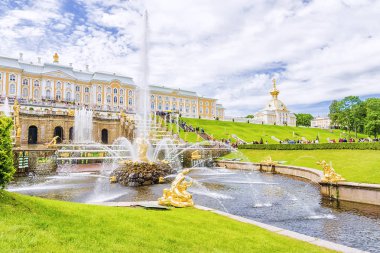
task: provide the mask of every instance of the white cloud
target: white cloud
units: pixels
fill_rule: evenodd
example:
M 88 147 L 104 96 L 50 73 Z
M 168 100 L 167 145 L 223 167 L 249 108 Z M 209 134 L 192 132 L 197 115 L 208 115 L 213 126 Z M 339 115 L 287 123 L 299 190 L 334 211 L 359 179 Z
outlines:
M 163 0 L 128 1 L 118 0 L 105 1 L 91 0 L 76 0 L 81 9 L 69 14 L 62 1 L 45 0 L 44 4 L 26 5 L 22 8 L 5 10 L 0 19 L 0 28 L 5 35 L 0 38 L 2 52 L 13 52 L 13 56 L 22 51 L 34 59 L 38 53 L 50 61 L 53 51 L 60 51 L 64 63 L 74 62 L 74 66 L 81 68 L 88 63 L 93 70 L 104 70 L 132 76 L 139 80 L 140 55 L 138 50 L 141 44 L 142 14 L 145 8 L 149 9 L 151 46 L 150 53 L 150 83 L 195 90 L 201 95 L 218 97 L 231 114 L 249 114 L 261 109 L 269 98 L 268 92 L 273 75 L 279 78 L 280 97 L 291 109 L 304 108 L 306 104 L 312 104 L 339 98 L 348 95 L 380 94 L 380 17 L 377 12 L 380 8 L 380 0 L 311 1 L 307 3 L 294 0 L 224 0 L 185 0 L 181 1 Z

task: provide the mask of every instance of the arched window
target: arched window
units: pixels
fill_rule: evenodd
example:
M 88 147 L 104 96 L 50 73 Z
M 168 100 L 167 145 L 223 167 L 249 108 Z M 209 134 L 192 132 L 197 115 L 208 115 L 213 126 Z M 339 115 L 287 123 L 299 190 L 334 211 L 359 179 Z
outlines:
M 107 102 L 108 104 L 111 103 L 111 96 L 109 95 L 107 95 Z
M 80 92 L 80 86 L 76 86 L 75 88 L 76 92 Z
M 206 109 L 206 114 L 208 114 L 209 113 L 209 109 L 207 107 Z
M 151 109 L 154 110 L 155 109 L 155 105 L 154 102 L 151 102 Z
M 67 87 L 70 88 L 71 86 L 71 84 L 69 83 L 67 83 Z
M 37 80 L 34 81 L 34 86 L 37 87 L 39 86 L 39 81 Z
M 118 89 L 116 88 L 115 87 L 113 91 L 115 95 L 116 94 L 118 93 Z
M 189 106 L 186 106 L 186 113 L 189 113 Z
M 154 95 L 151 95 L 151 100 L 154 100 Z
M 200 108 L 200 112 L 202 115 L 203 111 L 202 108 Z
M 58 90 L 56 93 L 56 100 L 61 100 L 61 91 Z
M 10 81 L 15 81 L 16 79 L 15 75 L 13 74 L 11 74 L 10 77 Z
M 66 93 L 66 101 L 71 101 L 71 93 L 72 92 L 68 91 Z
M 128 100 L 128 104 L 130 105 L 134 104 L 132 102 L 132 98 L 129 98 Z
M 181 104 L 180 108 L 180 112 L 184 111 L 183 110 L 183 106 Z
M 85 103 L 87 103 L 88 105 L 89 101 L 89 96 L 87 95 L 85 95 Z
M 172 106 L 172 110 L 174 110 L 175 112 L 176 108 L 176 104 L 173 104 Z
M 129 90 L 128 94 L 130 95 L 128 96 L 133 96 L 133 91 L 131 90 Z
M 97 99 L 98 103 L 101 103 L 102 102 L 102 98 L 101 94 L 98 94 Z
M 51 82 L 48 80 L 46 83 L 46 87 L 49 88 L 51 88 Z
M 121 94 L 119 95 L 124 95 L 124 89 L 120 89 L 119 93 Z
M 102 91 L 102 87 L 100 86 L 98 86 L 97 89 L 98 92 L 101 92 Z
M 34 92 L 34 99 L 38 99 L 39 97 L 39 89 L 35 89 Z
M 165 110 L 169 110 L 169 103 L 166 103 L 165 108 Z
M 56 87 L 57 90 L 61 89 L 61 82 L 57 82 Z
M 115 103 L 113 104 L 117 104 L 117 99 L 118 101 L 117 96 L 114 96 L 113 102 Z
M 46 97 L 47 99 L 51 99 L 51 91 L 50 90 L 46 90 Z
M 78 102 L 79 104 L 80 100 L 80 95 L 81 94 L 77 93 L 75 98 L 76 102 Z
M 165 97 L 165 100 L 168 101 L 169 101 L 169 97 Z
M 123 105 L 124 101 L 123 97 L 120 97 L 119 99 L 121 105 L 122 103 Z
M 195 106 L 191 107 L 193 108 L 192 111 L 194 114 L 196 111 L 196 107 Z
M 89 87 L 85 87 L 85 92 L 88 93 L 89 91 Z
M 107 93 L 111 93 L 111 88 L 109 87 L 107 87 Z
M 28 85 L 28 80 L 27 79 L 23 79 L 23 85 Z
M 160 95 L 158 98 L 159 101 L 162 101 L 162 97 Z
M 11 84 L 10 87 L 10 94 L 14 95 L 16 91 L 16 87 L 15 84 Z
M 162 103 L 159 103 L 158 106 L 158 110 L 162 110 Z
M 28 88 L 26 87 L 24 87 L 22 91 L 22 96 L 23 98 L 27 98 L 28 96 Z

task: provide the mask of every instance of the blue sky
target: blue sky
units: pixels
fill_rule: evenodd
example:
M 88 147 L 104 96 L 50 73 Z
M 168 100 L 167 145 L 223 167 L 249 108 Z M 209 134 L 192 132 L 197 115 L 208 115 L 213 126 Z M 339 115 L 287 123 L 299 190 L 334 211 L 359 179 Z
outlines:
M 55 50 L 61 55 L 61 62 L 65 64 L 73 63 L 75 69 L 84 69 L 87 63 L 92 71 L 102 70 L 132 76 L 138 84 L 140 77 L 140 50 L 142 30 L 142 13 L 148 8 L 150 23 L 150 83 L 197 91 L 201 95 L 218 98 L 227 109 L 227 115 L 243 115 L 252 114 L 263 107 L 269 98 L 268 92 L 273 78 L 277 78 L 280 97 L 293 112 L 309 112 L 315 114 L 326 114 L 331 100 L 350 95 L 365 97 L 380 96 L 380 27 L 380 0 L 316 0 L 312 1 L 292 0 L 184 0 L 180 1 L 164 0 L 125 1 L 121 0 L 102 1 L 98 0 L 2 0 L 0 4 L 0 55 L 18 57 L 19 52 L 24 52 L 24 59 L 35 62 L 39 56 L 49 63 Z

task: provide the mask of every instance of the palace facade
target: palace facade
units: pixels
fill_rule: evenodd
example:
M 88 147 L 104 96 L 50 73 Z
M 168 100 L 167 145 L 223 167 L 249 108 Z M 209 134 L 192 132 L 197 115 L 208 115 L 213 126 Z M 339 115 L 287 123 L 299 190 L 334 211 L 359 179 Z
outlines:
M 296 118 L 294 114 L 289 111 L 284 103 L 280 100 L 278 98 L 280 91 L 277 89 L 275 80 L 273 80 L 273 87 L 270 94 L 273 98 L 269 101 L 264 109 L 255 114 L 254 119 L 255 124 L 267 124 L 271 125 L 290 126 L 296 126 Z
M 59 56 L 55 53 L 52 63 L 41 63 L 40 57 L 36 63 L 25 61 L 21 53 L 19 59 L 4 57 L 0 57 L 0 97 L 2 101 L 7 96 L 10 101 L 17 99 L 21 105 L 33 105 L 52 106 L 58 108 L 71 108 L 74 106 L 84 106 L 94 110 L 110 112 L 118 112 L 122 111 L 132 114 L 136 111 L 136 95 L 137 87 L 131 77 L 124 76 L 113 73 L 99 72 L 91 72 L 87 65 L 85 70 L 75 70 L 71 64 L 67 66 L 59 63 Z M 224 117 L 224 108 L 220 105 L 216 103 L 216 99 L 198 96 L 196 92 L 179 89 L 173 89 L 162 86 L 150 86 L 150 108 L 152 112 L 161 112 L 176 111 L 185 117 L 202 118 L 212 119 L 217 117 L 221 119 Z

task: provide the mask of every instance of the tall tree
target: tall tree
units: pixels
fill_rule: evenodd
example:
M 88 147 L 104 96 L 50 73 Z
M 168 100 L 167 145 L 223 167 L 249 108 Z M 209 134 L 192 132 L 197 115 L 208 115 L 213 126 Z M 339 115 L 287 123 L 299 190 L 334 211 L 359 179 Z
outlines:
M 13 122 L 11 118 L 3 116 L 0 116 L 0 189 L 4 187 L 12 178 L 15 171 L 13 164 L 12 141 L 10 134 L 13 124 Z
M 365 102 L 366 106 L 366 112 L 367 114 L 365 126 L 365 131 L 368 135 L 372 135 L 376 138 L 379 136 L 380 132 L 380 99 L 376 98 L 370 98 Z
M 313 118 L 314 117 L 310 114 L 305 114 L 301 113 L 299 114 L 295 114 L 296 118 L 296 125 L 299 126 L 311 126 L 311 121 Z

